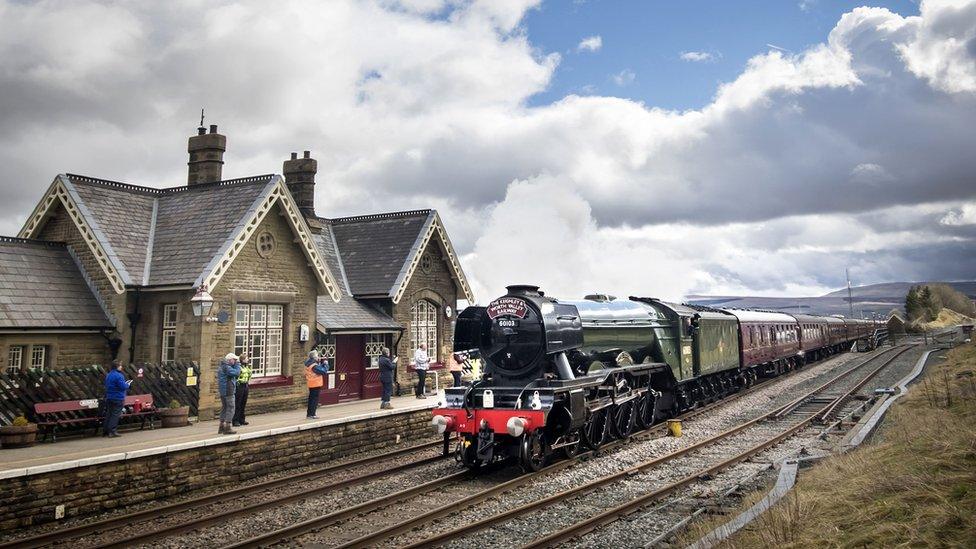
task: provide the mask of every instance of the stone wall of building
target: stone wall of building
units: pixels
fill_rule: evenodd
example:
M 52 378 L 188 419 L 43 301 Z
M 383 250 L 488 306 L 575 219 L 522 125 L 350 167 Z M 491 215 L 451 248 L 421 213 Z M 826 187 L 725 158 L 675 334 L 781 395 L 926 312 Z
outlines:
M 83 334 L 39 334 L 26 333 L 22 334 L 0 334 L 0 371 L 4 370 L 8 364 L 7 360 L 10 346 L 24 346 L 22 367 L 29 366 L 30 349 L 32 345 L 42 345 L 47 347 L 45 368 L 72 368 L 89 366 L 95 364 L 104 366 L 109 362 L 111 357 L 110 350 L 105 337 L 97 333 Z
M 429 409 L 358 421 L 215 445 L 211 445 L 88 466 L 0 480 L 0 532 L 53 521 L 55 506 L 64 504 L 66 517 L 81 517 L 111 510 L 117 511 L 124 506 L 223 486 L 234 487 L 263 475 L 317 464 L 322 465 L 352 454 L 397 446 L 403 447 L 430 440 Z
M 308 351 L 314 346 L 315 306 L 319 289 L 318 281 L 300 244 L 296 243 L 294 233 L 277 208 L 266 216 L 215 288 L 211 292 L 215 300 L 213 315 L 225 310 L 229 315 L 228 323 L 203 323 L 202 328 L 202 344 L 199 352 L 201 368 L 201 418 L 210 416 L 219 406 L 214 372 L 223 356 L 234 350 L 235 312 L 238 303 L 283 304 L 284 308 L 281 375 L 275 386 L 263 386 L 259 383 L 252 384 L 249 397 L 248 410 L 265 411 L 295 407 L 307 391 L 304 376 L 303 363 Z M 274 252 L 266 257 L 259 253 L 257 241 L 262 234 L 268 232 L 275 240 Z M 309 328 L 309 341 L 299 342 L 299 331 L 302 324 Z
M 416 375 L 408 368 L 414 352 L 411 346 L 411 309 L 419 300 L 426 299 L 438 306 L 438 353 L 437 360 L 445 365 L 443 369 L 437 370 L 442 387 L 446 382 L 450 387 L 451 377 L 446 368 L 453 348 L 453 340 L 458 294 L 458 289 L 440 244 L 439 238 L 435 233 L 422 253 L 430 255 L 430 268 L 427 272 L 418 266 L 410 280 L 400 302 L 393 307 L 393 318 L 406 328 L 396 351 L 400 359 L 397 370 L 397 378 L 403 388 L 414 386 Z M 452 309 L 451 317 L 447 318 L 445 314 L 446 305 Z

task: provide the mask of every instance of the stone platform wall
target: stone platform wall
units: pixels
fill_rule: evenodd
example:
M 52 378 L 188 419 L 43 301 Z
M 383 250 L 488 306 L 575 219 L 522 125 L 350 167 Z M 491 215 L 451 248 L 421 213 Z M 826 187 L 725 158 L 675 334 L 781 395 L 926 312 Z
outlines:
M 55 520 L 55 506 L 64 504 L 66 517 L 86 516 L 138 503 L 217 486 L 231 486 L 273 472 L 329 462 L 356 453 L 390 447 L 412 445 L 431 438 L 428 409 L 236 441 L 182 449 L 138 457 L 139 451 L 127 459 L 0 480 L 0 532 Z M 401 443 L 396 444 L 397 435 L 401 436 Z

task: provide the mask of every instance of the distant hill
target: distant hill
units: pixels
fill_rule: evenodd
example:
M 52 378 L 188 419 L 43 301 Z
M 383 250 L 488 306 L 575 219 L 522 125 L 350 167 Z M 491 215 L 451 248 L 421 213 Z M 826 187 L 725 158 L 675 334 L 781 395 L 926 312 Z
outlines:
M 966 281 L 962 282 L 904 282 L 882 283 L 852 288 L 856 298 L 859 296 L 863 297 L 878 298 L 882 297 L 887 298 L 897 297 L 903 301 L 911 286 L 931 284 L 944 284 L 948 285 L 972 298 L 976 298 L 976 281 Z M 846 298 L 847 292 L 846 288 L 826 294 L 824 297 L 841 297 Z
M 686 298 L 689 303 L 719 307 L 762 309 L 792 313 L 851 316 L 846 288 L 818 297 L 785 298 L 769 297 L 724 296 L 691 295 Z M 852 289 L 855 317 L 871 317 L 875 314 L 885 316 L 893 309 L 903 309 L 905 297 L 911 286 L 922 284 L 935 284 L 936 282 L 911 283 L 906 281 L 905 282 L 885 283 L 856 287 Z M 944 282 L 972 298 L 976 298 L 976 280 L 966 282 Z

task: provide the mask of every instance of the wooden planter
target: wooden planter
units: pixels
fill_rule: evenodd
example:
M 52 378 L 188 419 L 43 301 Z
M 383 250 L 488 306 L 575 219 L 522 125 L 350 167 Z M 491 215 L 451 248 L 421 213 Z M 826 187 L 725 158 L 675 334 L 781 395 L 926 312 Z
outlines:
M 36 440 L 36 436 L 38 429 L 36 424 L 31 423 L 23 426 L 4 426 L 0 427 L 0 444 L 4 448 L 16 448 L 33 446 Z
M 158 414 L 161 419 L 162 425 L 163 428 L 182 427 L 189 425 L 188 419 L 189 407 L 184 406 L 177 408 L 165 408 L 158 410 Z

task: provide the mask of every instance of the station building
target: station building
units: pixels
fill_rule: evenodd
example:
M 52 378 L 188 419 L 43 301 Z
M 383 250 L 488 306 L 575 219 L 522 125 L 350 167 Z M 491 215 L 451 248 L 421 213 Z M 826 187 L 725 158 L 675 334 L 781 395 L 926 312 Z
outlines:
M 248 409 L 253 412 L 296 407 L 306 396 L 303 362 L 311 348 L 319 348 L 335 365 L 320 398 L 323 404 L 380 396 L 377 357 L 384 344 L 400 356 L 396 380 L 407 387 L 415 378 L 409 360 L 420 341 L 428 343 L 435 370 L 449 360 L 457 300 L 474 298 L 437 211 L 417 210 L 338 218 L 318 217 L 314 199 L 317 164 L 308 151 L 284 161 L 283 175 L 262 175 L 230 180 L 221 179 L 226 140 L 214 125 L 189 138 L 188 184 L 169 188 L 146 187 L 71 174 L 57 175 L 16 237 L 0 237 L 0 369 L 57 368 L 107 364 L 113 357 L 129 362 L 196 361 L 200 366 L 200 414 L 207 418 L 217 406 L 214 369 L 226 352 L 249 353 L 254 370 Z M 214 306 L 208 317 L 194 317 L 190 301 L 201 287 L 214 297 Z

